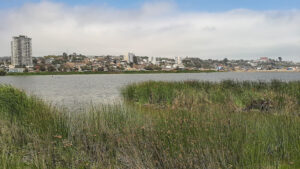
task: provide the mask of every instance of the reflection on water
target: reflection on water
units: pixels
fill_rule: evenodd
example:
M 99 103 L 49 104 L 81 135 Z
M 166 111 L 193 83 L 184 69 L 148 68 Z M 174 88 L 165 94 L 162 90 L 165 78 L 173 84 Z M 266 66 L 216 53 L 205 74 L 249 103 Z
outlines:
M 300 73 L 295 72 L 291 73 L 284 72 L 276 73 L 248 73 L 244 72 L 240 73 L 234 72 L 225 72 L 221 73 L 187 73 L 183 74 L 179 73 L 175 74 L 110 74 L 88 75 L 67 75 L 45 76 L 10 76 L 0 77 L 0 84 L 9 84 L 18 88 L 23 89 L 28 93 L 36 95 L 54 104 L 64 105 L 70 108 L 93 103 L 109 103 L 120 100 L 120 89 L 128 84 L 137 82 L 153 80 L 156 81 L 173 81 L 196 80 L 218 81 L 230 79 L 242 81 L 247 80 L 254 80 L 269 81 L 273 79 L 288 81 L 300 80 Z

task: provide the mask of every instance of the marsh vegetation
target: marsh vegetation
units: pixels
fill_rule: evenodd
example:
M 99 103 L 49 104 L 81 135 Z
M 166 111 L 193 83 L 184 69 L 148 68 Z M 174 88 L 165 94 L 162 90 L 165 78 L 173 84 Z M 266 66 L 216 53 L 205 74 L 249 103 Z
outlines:
M 282 82 L 278 81 L 266 82 L 243 82 L 225 81 L 217 83 L 207 82 L 188 81 L 186 82 L 146 82 L 130 85 L 122 89 L 124 104 L 105 105 L 93 106 L 86 112 L 72 113 L 50 105 L 36 97 L 27 95 L 22 91 L 9 86 L 0 86 L 0 168 L 126 168 L 222 168 L 226 169 L 231 168 L 264 168 L 295 169 L 300 167 L 300 82 Z

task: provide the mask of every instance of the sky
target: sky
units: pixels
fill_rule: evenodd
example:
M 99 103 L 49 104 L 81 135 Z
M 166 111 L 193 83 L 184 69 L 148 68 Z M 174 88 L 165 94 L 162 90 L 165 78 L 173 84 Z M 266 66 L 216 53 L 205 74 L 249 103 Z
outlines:
M 153 0 L 60 0 L 0 0 L 0 56 L 10 56 L 10 42 L 13 36 L 26 35 L 32 38 L 33 50 L 33 56 L 40 56 L 75 52 L 89 55 L 119 55 L 134 51 L 135 55 L 146 56 L 169 57 L 180 56 L 199 57 L 205 59 L 221 59 L 225 58 L 234 59 L 256 59 L 263 56 L 274 58 L 282 57 L 286 60 L 300 61 L 300 0 L 178 0 L 167 0 L 163 1 Z

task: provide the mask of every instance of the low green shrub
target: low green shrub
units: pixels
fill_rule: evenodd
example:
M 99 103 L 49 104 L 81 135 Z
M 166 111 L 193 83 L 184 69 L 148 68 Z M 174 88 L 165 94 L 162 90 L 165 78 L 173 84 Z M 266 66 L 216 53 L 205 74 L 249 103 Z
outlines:
M 6 71 L 5 71 L 1 69 L 0 70 L 0 76 L 5 76 L 6 75 Z

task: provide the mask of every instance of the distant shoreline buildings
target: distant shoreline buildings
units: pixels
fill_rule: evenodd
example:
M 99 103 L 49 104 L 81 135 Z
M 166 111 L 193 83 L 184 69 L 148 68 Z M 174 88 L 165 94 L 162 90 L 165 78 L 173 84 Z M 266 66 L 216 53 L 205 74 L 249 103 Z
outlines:
M 11 44 L 11 57 L 0 58 L 0 70 L 3 70 L 7 72 L 46 72 L 44 71 L 53 72 L 111 72 L 134 71 L 162 71 L 185 70 L 206 70 L 229 71 L 300 71 L 300 63 L 295 63 L 287 61 L 283 61 L 283 58 L 279 57 L 275 60 L 267 57 L 261 57 L 256 60 L 230 60 L 226 58 L 222 60 L 216 60 L 210 59 L 204 60 L 200 58 L 186 57 L 185 58 L 178 56 L 172 58 L 168 57 L 138 56 L 131 52 L 124 55 L 116 56 L 109 55 L 101 56 L 87 56 L 75 53 L 71 54 L 64 53 L 61 55 L 50 55 L 42 57 L 32 57 L 32 39 L 24 35 L 22 35 L 13 37 Z

